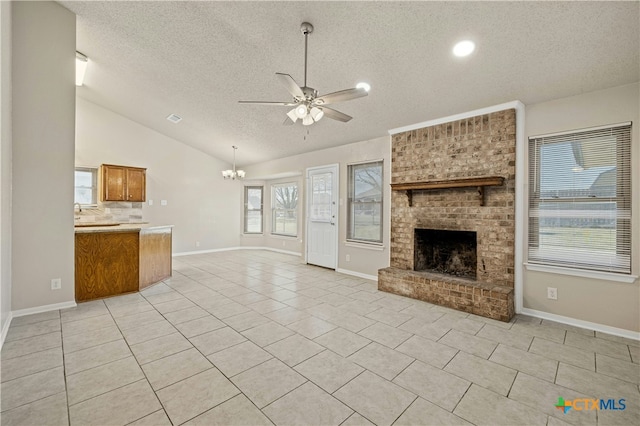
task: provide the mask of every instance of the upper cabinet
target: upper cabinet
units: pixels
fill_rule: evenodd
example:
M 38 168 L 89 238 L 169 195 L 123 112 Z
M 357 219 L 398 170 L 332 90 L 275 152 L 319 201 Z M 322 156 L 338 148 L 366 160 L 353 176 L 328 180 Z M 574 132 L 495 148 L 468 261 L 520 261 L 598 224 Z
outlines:
M 142 168 L 112 165 L 103 164 L 100 168 L 100 193 L 101 201 L 117 201 L 144 202 L 146 198 L 146 169 Z

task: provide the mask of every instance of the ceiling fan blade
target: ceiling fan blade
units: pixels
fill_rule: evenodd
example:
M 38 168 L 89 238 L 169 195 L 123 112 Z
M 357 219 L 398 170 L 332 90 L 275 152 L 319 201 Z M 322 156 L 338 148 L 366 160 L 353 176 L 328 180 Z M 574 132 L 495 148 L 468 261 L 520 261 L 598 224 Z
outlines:
M 343 122 L 347 122 L 351 120 L 353 118 L 352 117 L 348 115 L 328 107 L 324 107 L 320 108 L 324 111 L 324 116 L 325 116 L 332 119 Z
M 362 88 L 352 88 L 320 96 L 313 101 L 319 105 L 324 105 L 341 102 L 362 97 L 367 96 L 368 92 Z
M 294 97 L 294 98 L 305 99 L 304 93 L 300 87 L 295 81 L 289 74 L 280 73 L 276 73 L 276 75 L 281 82 Z
M 298 104 L 294 102 L 282 102 L 262 101 L 238 101 L 239 103 L 248 104 L 270 105 L 283 106 L 294 106 Z

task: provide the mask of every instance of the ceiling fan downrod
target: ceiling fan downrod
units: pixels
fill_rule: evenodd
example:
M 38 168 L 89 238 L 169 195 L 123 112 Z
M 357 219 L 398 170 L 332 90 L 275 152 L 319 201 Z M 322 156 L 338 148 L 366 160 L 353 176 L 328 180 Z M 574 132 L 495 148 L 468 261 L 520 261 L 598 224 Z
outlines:
M 313 32 L 313 25 L 307 22 L 303 22 L 301 25 L 301 31 L 305 37 L 305 49 L 304 72 L 304 87 L 307 87 L 307 55 L 308 39 L 308 35 Z

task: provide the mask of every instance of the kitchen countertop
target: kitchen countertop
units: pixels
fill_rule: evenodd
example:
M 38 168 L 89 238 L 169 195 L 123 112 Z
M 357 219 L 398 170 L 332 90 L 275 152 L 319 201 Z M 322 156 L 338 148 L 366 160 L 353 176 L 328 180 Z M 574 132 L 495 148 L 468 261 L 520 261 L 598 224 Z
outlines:
M 175 225 L 152 225 L 148 223 L 124 223 L 117 225 L 106 225 L 102 226 L 98 225 L 94 226 L 86 226 L 75 227 L 75 233 L 93 233 L 116 232 L 121 232 L 147 230 L 166 228 L 170 228 Z

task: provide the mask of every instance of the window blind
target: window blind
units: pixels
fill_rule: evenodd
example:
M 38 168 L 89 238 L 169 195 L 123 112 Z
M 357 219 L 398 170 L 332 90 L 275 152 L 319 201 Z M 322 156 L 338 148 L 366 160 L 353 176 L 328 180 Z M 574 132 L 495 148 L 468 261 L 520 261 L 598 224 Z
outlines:
M 529 138 L 529 206 L 528 259 L 530 263 L 631 274 L 631 122 L 621 124 L 550 135 Z

